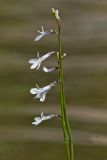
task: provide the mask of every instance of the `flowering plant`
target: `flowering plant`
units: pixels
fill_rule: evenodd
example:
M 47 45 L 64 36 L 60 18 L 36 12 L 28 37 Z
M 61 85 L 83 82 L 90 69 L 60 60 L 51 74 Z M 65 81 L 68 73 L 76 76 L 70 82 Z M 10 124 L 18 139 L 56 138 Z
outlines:
M 52 14 L 56 22 L 58 29 L 58 31 L 55 31 L 51 29 L 50 31 L 44 31 L 43 25 L 42 27 L 42 31 L 37 30 L 37 31 L 39 34 L 35 39 L 35 41 L 38 41 L 42 39 L 43 37 L 48 36 L 54 34 L 56 34 L 58 41 L 58 51 L 52 51 L 47 53 L 40 57 L 39 55 L 39 51 L 37 54 L 37 58 L 33 59 L 30 59 L 29 62 L 31 65 L 30 69 L 35 69 L 36 67 L 37 71 L 40 67 L 42 62 L 51 56 L 55 53 L 57 53 L 57 56 L 58 66 L 48 66 L 50 67 L 43 66 L 43 71 L 46 72 L 46 73 L 55 71 L 57 68 L 59 71 L 59 79 L 54 82 L 53 82 L 46 86 L 41 88 L 37 85 L 36 84 L 36 88 L 31 88 L 30 91 L 31 94 L 36 95 L 34 98 L 35 99 L 40 99 L 41 102 L 45 101 L 47 93 L 48 93 L 53 86 L 59 85 L 60 100 L 61 110 L 61 115 L 52 114 L 45 116 L 43 114 L 43 112 L 42 112 L 40 117 L 35 117 L 34 119 L 35 121 L 31 123 L 36 126 L 40 124 L 42 122 L 46 120 L 55 119 L 53 118 L 61 117 L 62 123 L 63 133 L 64 137 L 64 141 L 67 153 L 67 160 L 73 160 L 73 144 L 72 140 L 71 131 L 68 119 L 68 116 L 66 111 L 66 107 L 64 90 L 63 83 L 64 83 L 63 76 L 63 68 L 62 63 L 63 59 L 66 55 L 67 54 L 62 52 L 61 35 L 61 19 L 59 15 L 59 11 L 52 8 Z

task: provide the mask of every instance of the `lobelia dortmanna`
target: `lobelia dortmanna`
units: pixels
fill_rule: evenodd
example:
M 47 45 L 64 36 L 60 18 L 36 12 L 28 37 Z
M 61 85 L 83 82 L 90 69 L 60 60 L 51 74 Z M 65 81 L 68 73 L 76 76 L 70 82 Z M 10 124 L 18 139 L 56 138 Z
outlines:
M 56 70 L 58 70 L 59 71 L 58 78 L 57 80 L 41 88 L 36 84 L 36 87 L 30 89 L 30 92 L 33 96 L 34 94 L 34 99 L 38 99 L 41 101 L 39 102 L 44 102 L 48 93 L 54 86 L 58 85 L 59 87 L 59 95 L 60 103 L 61 115 L 53 114 L 54 113 L 45 116 L 43 113 L 43 111 L 39 117 L 37 115 L 34 119 L 34 122 L 31 123 L 36 126 L 43 122 L 44 121 L 60 117 L 61 119 L 63 132 L 64 142 L 66 148 L 66 152 L 67 160 L 72 160 L 74 159 L 73 152 L 73 144 L 71 132 L 70 126 L 66 109 L 66 106 L 64 88 L 63 83 L 64 85 L 63 71 L 63 67 L 62 63 L 63 59 L 66 55 L 66 53 L 63 53 L 62 49 L 61 36 L 62 35 L 61 30 L 61 18 L 59 15 L 59 11 L 52 8 L 51 13 L 56 23 L 57 27 L 57 31 L 55 31 L 51 29 L 49 31 L 45 31 L 43 25 L 40 32 L 40 30 L 37 30 L 38 34 L 39 33 L 34 40 L 35 42 L 39 41 L 44 38 L 44 39 L 49 36 L 51 36 L 54 34 L 56 35 L 57 39 L 58 46 L 57 51 L 50 51 L 46 53 L 42 56 L 39 55 L 39 52 L 37 52 L 37 58 L 31 59 L 30 58 L 29 62 L 31 65 L 30 69 L 34 69 L 38 70 L 41 66 L 41 63 L 50 57 L 54 55 L 52 54 L 56 54 L 58 65 L 56 66 L 48 66 L 50 67 L 43 66 L 43 71 L 49 73 L 47 72 L 52 72 Z

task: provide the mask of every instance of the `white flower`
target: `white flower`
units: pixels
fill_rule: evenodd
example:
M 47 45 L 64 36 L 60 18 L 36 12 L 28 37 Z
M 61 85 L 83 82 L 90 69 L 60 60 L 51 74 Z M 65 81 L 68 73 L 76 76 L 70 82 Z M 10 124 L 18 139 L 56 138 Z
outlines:
M 36 94 L 36 97 L 35 95 L 34 99 L 39 98 L 41 102 L 45 101 L 46 95 L 50 89 L 58 83 L 58 81 L 56 81 L 42 88 L 39 88 L 37 85 L 37 88 L 31 88 L 30 93 L 32 94 Z
M 48 31 L 44 31 L 43 25 L 42 27 L 42 31 L 38 30 L 36 31 L 41 34 L 37 36 L 34 40 L 34 41 L 38 41 L 45 36 L 50 35 L 54 33 L 56 33 L 52 30 Z
M 39 51 L 37 54 L 37 60 L 36 58 L 34 59 L 30 59 L 29 62 L 31 65 L 32 63 L 31 68 L 32 69 L 36 68 L 38 70 L 40 68 L 41 62 L 48 58 L 49 57 L 54 53 L 56 52 L 54 51 L 50 52 L 49 52 L 44 55 L 41 57 L 39 57 Z
M 51 67 L 45 67 L 44 65 L 43 70 L 45 72 L 52 72 L 57 69 L 59 68 L 55 66 Z
M 54 9 L 55 8 L 52 8 L 52 12 L 57 20 L 60 20 L 59 13 L 59 11 Z
M 34 124 L 36 127 L 38 125 L 43 121 L 55 118 L 60 117 L 60 115 L 50 114 L 52 115 L 44 116 L 43 113 L 44 112 L 42 112 L 40 117 L 35 117 L 34 119 L 35 121 L 31 123 Z

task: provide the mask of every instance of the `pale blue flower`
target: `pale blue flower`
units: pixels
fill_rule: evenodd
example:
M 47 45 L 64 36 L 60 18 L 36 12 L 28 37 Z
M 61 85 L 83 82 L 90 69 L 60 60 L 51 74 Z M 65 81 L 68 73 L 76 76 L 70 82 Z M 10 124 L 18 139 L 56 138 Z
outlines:
M 42 88 L 39 88 L 37 85 L 37 88 L 31 88 L 30 93 L 35 95 L 36 94 L 36 96 L 34 98 L 34 99 L 39 98 L 41 102 L 45 101 L 46 97 L 46 95 L 52 87 L 56 85 L 58 82 L 59 81 L 56 81 Z
M 42 31 L 37 30 L 38 34 L 39 33 L 41 34 L 37 36 L 34 41 L 38 41 L 44 37 L 45 36 L 52 35 L 50 34 L 56 33 L 52 30 L 48 31 L 44 31 L 43 25 L 42 27 Z
M 34 119 L 35 121 L 31 123 L 34 124 L 36 127 L 38 125 L 43 121 L 55 118 L 60 117 L 59 115 L 52 114 L 45 116 L 43 114 L 43 112 L 42 112 L 40 117 L 35 117 Z
M 40 57 L 39 56 L 39 51 L 37 54 L 37 58 L 33 59 L 31 59 L 30 58 L 29 63 L 32 64 L 30 68 L 33 69 L 37 68 L 36 69 L 38 70 L 40 68 L 41 62 L 48 58 L 49 57 L 54 53 L 56 52 L 54 51 L 50 51 L 52 52 L 49 52 L 44 55 Z

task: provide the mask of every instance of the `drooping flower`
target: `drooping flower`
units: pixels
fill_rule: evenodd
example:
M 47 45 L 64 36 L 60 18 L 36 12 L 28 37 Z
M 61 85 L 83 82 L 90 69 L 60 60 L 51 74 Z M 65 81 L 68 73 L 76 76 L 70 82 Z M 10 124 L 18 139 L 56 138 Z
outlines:
M 57 20 L 60 20 L 59 13 L 59 11 L 54 9 L 55 8 L 52 8 L 52 12 Z
M 31 88 L 30 93 L 32 94 L 36 94 L 36 97 L 35 95 L 34 99 L 39 98 L 41 102 L 45 101 L 46 95 L 53 86 L 57 86 L 55 85 L 59 82 L 57 81 L 54 82 L 42 88 L 39 88 L 37 85 L 37 88 Z
M 35 121 L 31 123 L 34 124 L 36 127 L 38 125 L 43 121 L 55 118 L 60 117 L 62 116 L 58 115 L 52 114 L 45 116 L 43 114 L 43 112 L 42 112 L 40 117 L 35 117 L 34 119 Z
M 44 72 L 52 72 L 57 69 L 59 68 L 55 66 L 49 67 L 44 66 L 43 69 Z
M 55 33 L 52 29 L 49 31 L 44 31 L 43 25 L 42 27 L 42 31 L 38 30 L 36 31 L 41 34 L 37 36 L 34 40 L 35 41 L 39 41 L 40 40 L 45 36 L 51 35 L 51 34 Z
M 38 70 L 40 68 L 41 62 L 48 58 L 49 57 L 54 53 L 56 52 L 54 51 L 50 52 L 49 52 L 44 55 L 40 57 L 39 56 L 39 52 L 37 52 L 37 58 L 33 59 L 31 59 L 30 58 L 29 63 L 32 64 L 30 68 L 32 69 L 36 68 Z

